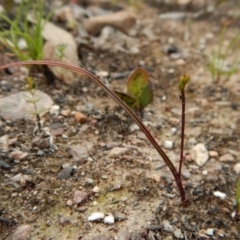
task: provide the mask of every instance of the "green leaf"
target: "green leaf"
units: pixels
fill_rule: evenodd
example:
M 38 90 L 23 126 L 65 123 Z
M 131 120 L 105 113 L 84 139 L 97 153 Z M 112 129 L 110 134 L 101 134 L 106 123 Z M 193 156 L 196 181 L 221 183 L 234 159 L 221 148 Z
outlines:
M 240 215 L 240 172 L 237 180 L 236 193 L 236 195 L 237 209 Z
M 136 99 L 129 95 L 125 93 L 119 91 L 115 91 L 114 89 L 114 93 L 122 100 L 130 107 L 133 109 L 135 108 L 137 103 L 137 99 Z
M 148 82 L 148 83 L 144 89 L 143 90 L 141 95 L 140 96 L 138 100 L 139 100 L 139 104 L 141 108 L 144 108 L 145 107 L 153 101 L 153 94 L 152 87 L 150 82 Z
M 142 68 L 138 68 L 129 76 L 127 86 L 127 91 L 128 95 L 129 95 L 137 100 L 137 104 L 135 104 L 135 106 L 138 110 L 142 109 L 146 106 L 153 101 L 153 93 L 151 85 L 148 74 L 146 70 Z

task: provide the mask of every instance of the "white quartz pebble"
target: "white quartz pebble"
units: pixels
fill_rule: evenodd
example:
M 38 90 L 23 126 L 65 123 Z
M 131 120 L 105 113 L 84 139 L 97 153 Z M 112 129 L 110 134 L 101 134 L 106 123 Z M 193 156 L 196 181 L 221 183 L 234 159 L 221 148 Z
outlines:
M 60 110 L 60 106 L 56 105 L 53 105 L 50 109 L 50 111 L 49 109 L 50 114 L 57 116 L 59 115 Z
M 95 212 L 93 213 L 88 217 L 88 221 L 96 221 L 104 218 L 104 213 L 99 212 Z
M 97 186 L 95 186 L 92 191 L 95 193 L 99 193 L 100 192 L 100 188 Z
M 218 197 L 223 200 L 225 199 L 227 195 L 226 194 L 219 191 L 214 191 L 213 194 L 215 197 Z
M 209 157 L 208 151 L 205 146 L 204 144 L 200 143 L 196 145 L 190 150 L 190 155 L 193 160 L 195 161 L 198 166 L 203 166 L 205 164 Z
M 107 224 L 113 224 L 114 222 L 114 218 L 112 214 L 110 214 L 104 218 L 104 223 Z
M 173 142 L 168 140 L 164 141 L 164 148 L 168 149 L 172 149 L 173 147 Z

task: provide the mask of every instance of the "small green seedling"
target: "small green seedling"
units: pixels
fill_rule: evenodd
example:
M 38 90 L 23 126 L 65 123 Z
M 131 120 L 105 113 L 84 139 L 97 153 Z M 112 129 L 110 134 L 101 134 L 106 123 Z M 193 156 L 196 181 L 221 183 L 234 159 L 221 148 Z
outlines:
M 239 220 L 240 218 L 240 173 L 239 171 L 237 180 L 236 193 L 236 201 L 237 205 L 236 216 Z
M 73 65 L 67 64 L 62 62 L 48 61 L 27 61 L 23 62 L 16 62 L 4 65 L 0 67 L 0 71 L 1 70 L 15 66 L 30 65 L 41 65 L 56 66 L 65 68 L 86 76 L 92 79 L 99 86 L 117 103 L 127 112 L 136 123 L 154 147 L 159 154 L 163 159 L 171 172 L 174 178 L 180 194 L 183 207 L 188 205 L 181 177 L 181 172 L 183 160 L 184 131 L 185 123 L 185 85 L 190 81 L 190 76 L 186 75 L 182 76 L 179 80 L 178 85 L 180 92 L 180 98 L 182 102 L 182 116 L 181 147 L 179 167 L 179 170 L 174 166 L 172 162 L 143 123 L 133 110 L 124 102 L 109 88 L 93 74 L 86 70 Z M 130 84 L 128 92 L 138 97 L 140 92 L 140 97 L 143 91 L 149 92 L 149 90 L 145 90 L 149 83 L 148 81 L 141 79 L 146 85 L 139 87 L 138 85 L 133 87 L 130 85 L 135 82 L 139 75 L 141 76 L 146 74 L 143 70 L 138 70 L 132 74 L 133 78 L 130 77 Z M 151 99 L 151 97 L 147 97 L 147 99 Z M 138 90 L 141 89 L 141 91 Z
M 137 68 L 137 69 L 133 71 L 133 73 L 129 76 L 127 84 L 127 93 L 123 93 L 118 91 L 114 91 L 117 95 L 119 97 L 130 107 L 135 110 L 140 111 L 149 104 L 153 101 L 153 93 L 151 83 L 148 74 L 146 70 L 142 68 Z
M 64 50 L 66 49 L 67 45 L 65 44 L 60 44 L 56 46 L 55 49 L 56 54 L 61 61 L 64 56 Z
M 218 83 L 221 79 L 225 80 L 225 81 L 229 80 L 230 77 L 239 70 L 240 65 L 239 56 L 240 36 L 240 32 L 237 33 L 230 41 L 225 47 L 224 45 L 224 41 L 226 37 L 227 33 L 227 28 L 228 27 L 224 26 L 221 31 L 219 36 L 219 40 L 217 45 L 217 49 L 214 50 L 209 58 L 209 63 L 208 68 L 212 76 L 213 80 L 214 81 Z
M 4 13 L 0 13 L 0 19 L 6 22 L 9 26 L 9 30 L 4 29 L 0 29 L 0 42 L 7 48 L 19 59 L 23 61 L 26 60 L 41 60 L 42 56 L 44 41 L 42 36 L 42 32 L 44 25 L 45 20 L 48 20 L 52 15 L 53 11 L 49 13 L 45 19 L 43 19 L 44 15 L 44 11 L 45 1 L 40 0 L 34 1 L 28 0 L 24 0 L 26 1 L 21 1 L 20 5 L 16 9 L 15 17 L 13 20 Z M 35 19 L 35 24 L 31 24 L 28 20 L 28 16 L 31 12 Z M 21 39 L 26 45 L 24 49 L 18 44 Z M 7 9 L 8 8 L 12 7 L 10 6 L 7 5 Z
M 28 76 L 26 79 L 27 83 L 26 92 L 27 90 L 30 94 L 30 97 L 26 95 L 25 94 L 26 101 L 34 105 L 34 111 L 30 112 L 30 114 L 34 115 L 36 117 L 37 123 L 37 132 L 39 135 L 42 131 L 41 126 L 41 122 L 40 113 L 44 111 L 44 110 L 39 111 L 37 108 L 37 103 L 40 99 L 40 97 L 37 97 L 36 94 L 36 86 L 34 82 L 32 77 Z

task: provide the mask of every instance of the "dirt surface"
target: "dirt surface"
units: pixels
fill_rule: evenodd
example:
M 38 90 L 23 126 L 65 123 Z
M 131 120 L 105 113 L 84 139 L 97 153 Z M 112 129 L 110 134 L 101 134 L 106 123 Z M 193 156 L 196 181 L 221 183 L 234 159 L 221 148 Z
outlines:
M 230 21 L 225 40 L 227 44 L 240 29 L 239 20 L 234 14 L 240 11 L 240 7 L 237 1 L 223 3 L 211 12 L 204 12 L 208 6 L 200 1 L 181 7 L 175 3 L 170 4 L 154 1 L 148 1 L 138 11 L 139 15 L 134 39 L 138 41 L 140 48 L 139 53 L 115 52 L 103 49 L 97 50 L 85 45 L 78 46 L 81 66 L 96 74 L 103 71 L 108 72 L 108 76 L 103 79 L 115 89 L 125 90 L 127 75 L 136 67 L 141 66 L 148 70 L 154 92 L 154 102 L 143 110 L 142 120 L 162 147 L 167 139 L 174 142 L 173 149 L 166 149 L 166 153 L 177 166 L 179 157 L 181 103 L 177 86 L 177 81 L 180 76 L 186 73 L 191 76 L 191 81 L 187 87 L 185 156 L 183 171 L 183 180 L 190 206 L 185 208 L 181 206 L 179 193 L 170 171 L 144 135 L 122 109 L 117 106 L 91 79 L 79 79 L 76 86 L 65 85 L 57 79 L 52 85 L 39 75 L 34 78 L 39 89 L 53 98 L 54 102 L 62 110 L 69 110 L 70 114 L 54 116 L 48 113 L 42 118 L 44 128 L 50 129 L 57 149 L 47 148 L 40 149 L 32 145 L 35 122 L 30 120 L 0 121 L 0 136 L 7 135 L 12 140 L 8 150 L 0 152 L 1 159 L 11 168 L 0 168 L 0 239 L 23 239 L 14 235 L 19 227 L 25 225 L 29 228 L 28 239 L 80 239 L 89 240 L 120 239 L 148 240 L 167 239 L 240 239 L 240 223 L 230 215 L 236 211 L 235 191 L 237 175 L 233 168 L 240 160 L 240 123 L 239 119 L 240 97 L 240 70 L 232 75 L 228 81 L 214 81 L 208 69 L 208 56 L 219 41 L 219 33 L 224 23 Z M 1 80 L 8 81 L 9 88 L 1 87 L 1 97 L 23 90 L 26 80 L 2 73 Z M 204 143 L 211 156 L 203 166 L 198 166 L 191 158 L 189 154 L 191 148 L 198 143 Z M 88 217 L 95 212 L 114 215 L 114 224 L 105 224 L 102 220 L 95 222 L 88 221 Z M 159 19 L 159 14 L 179 11 L 189 13 L 188 17 L 178 20 L 173 19 L 167 20 Z M 26 157 L 17 161 L 9 154 L 17 149 L 29 153 Z M 77 123 L 73 111 L 81 112 L 87 116 L 86 123 Z M 59 175 L 66 163 L 71 169 L 66 179 L 60 179 Z M 146 27 L 154 33 L 154 38 L 150 39 L 140 31 Z M 226 194 L 226 199 L 221 199 L 213 195 L 216 190 Z M 27 176 L 25 180 L 15 181 L 11 178 L 20 174 Z M 79 192 L 85 196 L 77 205 L 75 197 Z M 198 18 L 193 18 L 191 14 L 204 11 Z M 126 75 L 116 79 L 117 74 Z

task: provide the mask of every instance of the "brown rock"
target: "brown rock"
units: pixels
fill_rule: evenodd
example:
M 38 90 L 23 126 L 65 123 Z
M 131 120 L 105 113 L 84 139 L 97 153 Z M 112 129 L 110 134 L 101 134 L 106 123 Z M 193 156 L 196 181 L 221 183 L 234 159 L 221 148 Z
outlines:
M 170 124 L 175 125 L 179 124 L 180 120 L 177 118 L 172 117 L 170 118 L 169 119 Z
M 69 64 L 77 66 L 79 65 L 79 61 L 77 52 L 77 44 L 72 34 L 50 22 L 46 21 L 45 20 L 42 31 L 42 35 L 46 42 L 44 45 L 42 56 L 43 54 L 43 60 L 58 61 Z M 72 71 L 68 69 L 61 68 L 61 67 L 47 65 L 51 70 L 58 78 L 62 80 L 67 84 L 72 85 L 70 84 L 75 84 L 77 80 L 79 75 Z M 57 46 L 64 45 L 65 47 L 61 54 L 58 53 Z M 35 21 L 30 19 L 29 19 L 31 21 Z
M 86 201 L 88 194 L 86 192 L 77 190 L 76 192 L 75 190 L 74 197 L 74 202 L 78 204 L 80 204 Z
M 150 177 L 150 179 L 154 180 L 155 182 L 159 183 L 161 179 L 160 176 L 161 175 L 156 174 L 152 174 Z
M 84 123 L 86 123 L 88 119 L 87 118 L 84 114 L 80 112 L 76 112 L 75 114 L 75 118 L 77 122 Z
M 130 150 L 129 148 L 121 147 L 114 147 L 109 153 L 109 157 L 114 157 L 112 158 L 117 157 L 118 157 L 128 153 Z
M 218 158 L 219 155 L 217 151 L 215 151 L 211 150 L 213 151 L 209 151 L 209 156 L 213 158 Z
M 115 13 L 98 16 L 85 20 L 84 25 L 85 28 L 88 32 L 89 33 L 93 35 L 98 35 L 105 26 L 111 26 L 121 31 L 126 34 L 128 34 L 129 30 L 133 27 L 136 21 L 136 17 L 134 12 L 131 10 L 125 10 Z
M 234 157 L 230 154 L 229 155 L 228 153 L 224 155 L 219 158 L 220 161 L 223 162 L 230 162 L 234 161 Z
M 40 149 L 46 149 L 50 147 L 50 142 L 49 138 L 47 138 L 35 137 L 32 141 L 32 146 L 34 147 L 38 147 Z
M 89 208 L 86 206 L 81 206 L 77 208 L 76 207 L 76 211 L 80 212 L 84 212 Z
M 64 109 L 62 110 L 61 111 L 61 115 L 67 117 L 71 114 L 71 110 L 69 109 Z
M 19 161 L 27 157 L 28 155 L 28 153 L 20 151 L 21 150 L 16 150 L 14 151 L 9 154 L 9 158 L 10 157 L 18 161 Z
M 79 145 L 72 145 L 67 148 L 67 152 L 69 156 L 73 158 L 73 161 L 75 161 L 81 164 L 82 164 L 86 163 L 88 156 L 89 158 L 88 149 L 86 147 Z

